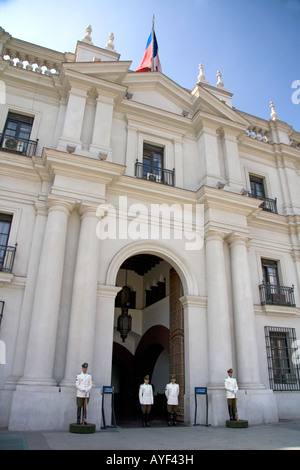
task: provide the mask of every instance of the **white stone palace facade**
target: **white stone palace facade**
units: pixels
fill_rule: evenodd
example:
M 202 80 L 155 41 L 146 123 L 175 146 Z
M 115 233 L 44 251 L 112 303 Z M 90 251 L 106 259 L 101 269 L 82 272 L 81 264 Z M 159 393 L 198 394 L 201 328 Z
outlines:
M 75 380 L 83 362 L 88 362 L 93 384 L 87 418 L 99 427 L 103 424 L 102 405 L 109 424 L 111 395 L 103 395 L 103 386 L 113 386 L 116 420 L 138 419 L 138 386 L 148 373 L 155 388 L 154 419 L 165 419 L 164 386 L 175 372 L 181 391 L 179 420 L 193 425 L 195 415 L 195 387 L 207 387 L 209 424 L 223 426 L 228 416 L 224 385 L 227 369 L 232 366 L 239 385 L 238 402 L 239 416 L 251 424 L 277 422 L 279 418 L 300 418 L 300 382 L 298 346 L 300 342 L 300 133 L 279 119 L 271 102 L 269 121 L 250 115 L 232 106 L 232 95 L 224 85 L 219 71 L 214 86 L 206 80 L 201 63 L 193 90 L 185 89 L 160 72 L 135 73 L 115 50 L 113 34 L 102 48 L 94 45 L 89 27 L 86 36 L 77 43 L 75 53 L 61 53 L 13 37 L 0 28 L 0 414 L 0 426 L 15 430 L 66 429 L 76 419 Z M 133 321 L 123 342 L 117 319 L 124 317 Z M 205 421 L 205 400 L 198 396 L 197 424 Z

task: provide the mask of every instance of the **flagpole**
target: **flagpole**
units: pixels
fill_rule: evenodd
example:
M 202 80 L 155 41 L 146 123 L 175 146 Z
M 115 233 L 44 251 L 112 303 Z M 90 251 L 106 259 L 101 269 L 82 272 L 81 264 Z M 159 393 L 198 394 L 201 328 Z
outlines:
M 153 58 L 154 50 L 154 15 L 153 13 L 152 26 L 152 51 L 151 66 L 151 70 L 153 73 L 154 69 L 154 56 Z

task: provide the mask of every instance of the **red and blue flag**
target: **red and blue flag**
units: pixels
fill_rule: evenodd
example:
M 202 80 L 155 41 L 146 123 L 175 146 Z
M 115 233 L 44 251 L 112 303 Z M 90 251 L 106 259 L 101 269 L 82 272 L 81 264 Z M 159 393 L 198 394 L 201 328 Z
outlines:
M 146 46 L 145 52 L 142 60 L 140 65 L 135 72 L 142 72 L 157 71 L 161 72 L 162 70 L 158 54 L 158 45 L 154 29 L 153 29 L 149 36 Z

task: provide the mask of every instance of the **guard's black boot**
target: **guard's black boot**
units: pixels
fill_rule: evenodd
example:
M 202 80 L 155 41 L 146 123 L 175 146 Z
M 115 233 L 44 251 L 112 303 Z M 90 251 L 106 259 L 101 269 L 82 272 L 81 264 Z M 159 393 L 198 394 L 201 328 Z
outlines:
M 168 423 L 167 421 L 169 427 L 171 424 L 171 415 L 172 414 L 168 413 Z
M 145 419 L 145 414 L 142 414 L 142 427 L 145 427 L 146 426 Z
M 177 413 L 174 413 L 173 416 L 173 422 L 174 426 L 177 426 Z
M 146 427 L 150 427 L 149 420 L 149 415 L 147 414 L 145 414 L 145 423 Z
M 77 407 L 77 424 L 80 424 L 81 416 L 81 408 L 79 407 Z
M 232 406 L 230 405 L 228 405 L 228 409 L 230 420 L 231 421 L 233 421 L 233 419 Z

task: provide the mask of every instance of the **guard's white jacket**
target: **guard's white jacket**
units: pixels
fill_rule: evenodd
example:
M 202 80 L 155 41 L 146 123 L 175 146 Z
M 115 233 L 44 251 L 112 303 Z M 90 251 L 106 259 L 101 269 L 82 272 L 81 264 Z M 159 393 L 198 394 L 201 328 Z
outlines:
M 232 399 L 230 398 L 236 398 L 237 390 L 238 392 L 238 387 L 236 379 L 228 376 L 225 380 L 226 398 Z
M 168 385 L 167 383 L 165 390 L 165 394 L 167 398 L 167 404 L 170 405 L 178 405 L 179 387 L 180 386 L 176 383 L 169 383 Z
M 141 405 L 153 405 L 154 400 L 153 396 L 153 392 L 152 385 L 150 384 L 141 384 L 139 390 L 139 400 Z
M 76 378 L 77 397 L 86 398 L 84 397 L 89 397 L 89 393 L 92 387 L 92 379 L 91 374 L 81 372 L 83 373 L 78 374 Z

